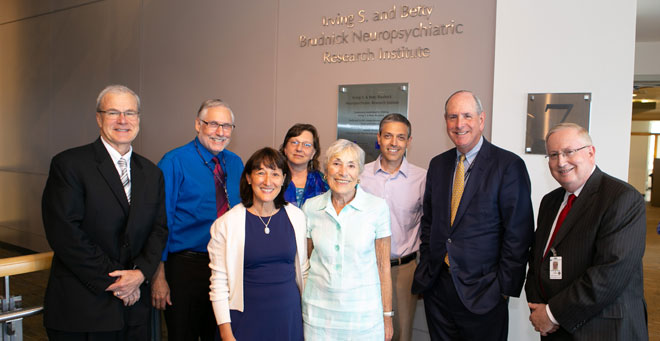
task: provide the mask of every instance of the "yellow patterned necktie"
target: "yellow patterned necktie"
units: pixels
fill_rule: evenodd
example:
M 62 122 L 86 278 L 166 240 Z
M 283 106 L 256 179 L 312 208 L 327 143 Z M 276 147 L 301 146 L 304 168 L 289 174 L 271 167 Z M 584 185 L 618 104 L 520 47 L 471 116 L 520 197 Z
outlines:
M 464 189 L 464 178 L 465 174 L 464 167 L 465 155 L 461 153 L 456 169 L 452 191 L 451 206 L 451 223 L 452 227 L 459 205 Z
M 465 155 L 461 154 L 457 165 L 454 180 L 452 191 L 451 204 L 451 217 L 450 226 L 453 226 L 453 224 L 464 189 L 464 180 L 465 172 L 464 167 Z M 444 260 L 448 267 L 450 265 L 448 255 L 446 252 Z

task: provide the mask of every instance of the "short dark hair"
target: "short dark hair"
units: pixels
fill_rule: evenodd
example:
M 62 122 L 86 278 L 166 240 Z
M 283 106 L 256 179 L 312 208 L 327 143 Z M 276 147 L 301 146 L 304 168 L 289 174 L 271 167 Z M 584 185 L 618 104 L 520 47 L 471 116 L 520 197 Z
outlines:
M 259 169 L 262 165 L 274 170 L 278 168 L 282 170 L 284 177 L 284 181 L 280 191 L 274 200 L 275 207 L 279 209 L 285 205 L 284 193 L 291 180 L 291 176 L 287 161 L 283 154 L 273 148 L 265 147 L 255 152 L 247 161 L 240 180 L 240 195 L 242 204 L 247 208 L 251 207 L 254 204 L 253 199 L 254 194 L 251 186 L 247 181 L 247 176 L 251 174 L 253 170 Z
M 394 122 L 404 123 L 407 127 L 408 131 L 408 137 L 412 136 L 411 135 L 411 124 L 407 118 L 401 114 L 397 113 L 391 113 L 382 118 L 380 122 L 379 127 L 379 134 L 381 134 L 382 133 L 383 125 L 387 123 Z
M 313 137 L 313 146 L 315 150 L 315 154 L 314 155 L 308 164 L 308 171 L 319 171 L 319 163 L 320 145 L 318 133 L 316 128 L 312 124 L 297 123 L 290 128 L 287 132 L 285 136 L 284 140 L 280 148 L 280 152 L 285 156 L 284 150 L 286 145 L 291 138 L 299 136 L 305 131 L 309 131 Z

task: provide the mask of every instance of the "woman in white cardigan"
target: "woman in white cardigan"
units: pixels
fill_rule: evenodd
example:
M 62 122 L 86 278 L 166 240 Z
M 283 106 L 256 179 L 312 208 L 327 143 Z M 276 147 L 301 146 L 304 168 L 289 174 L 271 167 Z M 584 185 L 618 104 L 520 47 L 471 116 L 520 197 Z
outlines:
M 212 271 L 210 296 L 222 340 L 303 340 L 301 307 L 301 295 L 309 266 L 306 248 L 306 221 L 302 210 L 284 201 L 284 192 L 291 179 L 286 159 L 282 154 L 271 148 L 263 148 L 253 154 L 245 165 L 240 184 L 241 203 L 216 220 L 211 228 L 211 239 L 208 246 Z

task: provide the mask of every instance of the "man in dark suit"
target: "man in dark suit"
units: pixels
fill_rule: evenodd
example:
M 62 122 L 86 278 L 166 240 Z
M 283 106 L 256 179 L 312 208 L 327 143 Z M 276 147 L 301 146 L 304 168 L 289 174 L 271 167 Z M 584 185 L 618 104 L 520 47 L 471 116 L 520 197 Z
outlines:
M 139 97 L 125 86 L 113 85 L 105 88 L 98 97 L 96 117 L 101 137 L 91 144 L 64 151 L 53 158 L 42 201 L 43 222 L 47 238 L 54 254 L 44 305 L 44 323 L 50 340 L 147 340 L 150 336 L 150 291 L 144 280 L 153 277 L 167 238 L 167 233 L 162 172 L 151 162 L 133 152 L 131 145 L 139 130 Z
M 508 333 L 508 296 L 519 296 L 524 282 L 528 251 L 533 235 L 533 214 L 530 196 L 530 181 L 524 162 L 516 155 L 493 145 L 482 137 L 485 119 L 485 113 L 478 98 L 469 91 L 458 91 L 450 96 L 445 105 L 445 117 L 448 136 L 457 147 L 433 158 L 429 166 L 424 196 L 421 229 L 420 263 L 416 269 L 412 292 L 423 294 L 428 325 L 432 340 L 506 340 Z
M 576 124 L 564 123 L 551 129 L 546 136 L 546 148 L 551 174 L 561 186 L 544 197 L 539 207 L 538 224 L 530 259 L 526 287 L 527 297 L 531 311 L 530 321 L 546 340 L 648 340 L 647 315 L 643 291 L 642 262 L 645 246 L 646 227 L 645 204 L 641 195 L 631 185 L 603 173 L 595 164 L 595 149 L 587 131 Z

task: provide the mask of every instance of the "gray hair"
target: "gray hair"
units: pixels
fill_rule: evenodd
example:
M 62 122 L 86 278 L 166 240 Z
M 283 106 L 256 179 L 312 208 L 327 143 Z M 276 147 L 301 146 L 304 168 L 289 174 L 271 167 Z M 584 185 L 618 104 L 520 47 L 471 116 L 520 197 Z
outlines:
M 332 158 L 345 152 L 350 152 L 355 157 L 358 162 L 359 168 L 359 173 L 363 173 L 365 158 L 365 153 L 362 148 L 355 143 L 344 139 L 338 139 L 329 146 L 324 156 L 323 169 L 325 174 L 329 173 L 328 172 L 328 165 L 332 160 Z
M 546 147 L 547 152 L 547 142 L 549 137 L 553 134 L 561 130 L 566 129 L 574 129 L 587 145 L 593 145 L 592 140 L 587 130 L 583 127 L 577 124 L 569 122 L 564 122 L 556 125 L 550 129 L 547 133 L 545 137 Z
M 468 90 L 458 90 L 449 96 L 445 103 L 445 113 L 446 115 L 448 102 L 456 95 L 462 93 L 466 93 L 470 94 L 473 98 L 475 103 L 475 108 L 476 112 L 480 115 L 483 111 L 483 107 L 480 99 L 472 92 Z
M 113 84 L 115 85 L 109 85 L 104 88 L 99 94 L 97 98 L 96 105 L 96 111 L 98 112 L 104 110 L 101 107 L 101 103 L 104 97 L 109 93 L 127 93 L 133 95 L 136 100 L 137 106 L 137 111 L 140 112 L 141 102 L 139 96 L 135 92 L 129 88 L 123 85 Z
M 209 99 L 202 102 L 202 103 L 197 113 L 197 118 L 199 118 L 210 108 L 217 107 L 221 107 L 225 108 L 229 111 L 231 116 L 232 122 L 234 124 L 235 120 L 234 114 L 232 110 L 228 105 L 228 104 L 220 99 Z

